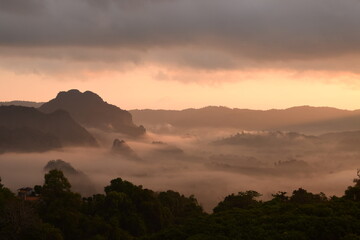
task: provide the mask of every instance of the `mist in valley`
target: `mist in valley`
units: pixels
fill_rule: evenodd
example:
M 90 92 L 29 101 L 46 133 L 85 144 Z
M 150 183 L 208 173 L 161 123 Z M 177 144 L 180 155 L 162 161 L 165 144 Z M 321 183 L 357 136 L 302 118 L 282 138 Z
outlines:
M 339 141 L 331 140 L 322 136 L 311 136 L 293 133 L 256 131 L 246 132 L 229 129 L 222 130 L 210 128 L 181 133 L 157 133 L 149 132 L 141 139 L 130 138 L 115 132 L 103 131 L 96 129 L 88 129 L 99 142 L 99 147 L 69 147 L 59 150 L 40 153 L 7 153 L 0 155 L 0 174 L 3 184 L 14 191 L 21 187 L 43 184 L 43 178 L 46 171 L 44 168 L 50 160 L 60 159 L 70 164 L 73 170 L 82 174 L 70 174 L 64 171 L 73 186 L 73 190 L 80 193 L 84 196 L 89 196 L 95 193 L 102 193 L 105 186 L 109 185 L 110 180 L 119 177 L 123 179 L 156 191 L 174 190 L 186 195 L 194 195 L 205 210 L 210 212 L 215 205 L 229 194 L 249 190 L 255 190 L 263 194 L 262 199 L 266 200 L 271 198 L 271 194 L 281 191 L 291 192 L 300 187 L 315 193 L 324 192 L 327 196 L 342 195 L 347 186 L 351 185 L 359 163 L 360 154 L 355 145 L 344 147 Z M 114 139 L 125 139 L 126 149 L 132 149 L 130 155 L 125 151 L 113 151 L 112 146 Z

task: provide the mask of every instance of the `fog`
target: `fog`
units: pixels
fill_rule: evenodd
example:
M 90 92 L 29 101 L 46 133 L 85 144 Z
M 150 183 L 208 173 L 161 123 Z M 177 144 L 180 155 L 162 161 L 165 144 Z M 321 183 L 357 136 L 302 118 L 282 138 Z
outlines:
M 42 153 L 8 153 L 0 155 L 0 174 L 3 184 L 14 191 L 19 188 L 43 183 L 45 165 L 51 160 L 61 159 L 88 177 L 82 184 L 91 186 L 94 192 L 89 193 L 88 188 L 73 182 L 74 190 L 86 195 L 103 192 L 103 188 L 109 184 L 110 180 L 118 177 L 156 191 L 173 190 L 178 191 L 188 196 L 194 194 L 205 210 L 210 212 L 215 205 L 229 194 L 247 190 L 255 190 L 261 193 L 264 200 L 271 198 L 271 194 L 281 190 L 289 193 L 300 187 L 315 193 L 324 192 L 329 196 L 336 195 L 341 196 L 346 188 L 352 184 L 352 179 L 356 177 L 356 170 L 359 164 L 360 152 L 355 147 L 345 148 L 333 140 L 326 141 L 320 137 L 312 137 L 301 135 L 291 138 L 285 133 L 252 132 L 236 134 L 233 130 L 220 131 L 211 129 L 173 134 L 157 134 L 148 132 L 146 137 L 140 140 L 128 139 L 118 133 L 106 133 L 93 129 L 89 129 L 101 144 L 101 148 L 67 148 L 60 151 L 54 151 Z M 112 142 L 115 138 L 124 139 L 129 147 L 135 152 L 138 158 L 134 159 L 123 154 L 111 151 Z

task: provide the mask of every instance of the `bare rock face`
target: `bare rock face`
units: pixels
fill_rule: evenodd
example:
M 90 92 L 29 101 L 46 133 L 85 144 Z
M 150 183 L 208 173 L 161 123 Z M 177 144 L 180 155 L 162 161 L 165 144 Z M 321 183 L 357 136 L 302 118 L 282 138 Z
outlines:
M 140 159 L 135 152 L 124 140 L 115 139 L 113 143 L 111 151 L 113 152 L 111 153 L 118 154 L 124 156 L 128 158 L 135 159 L 139 160 Z
M 120 109 L 119 107 L 109 104 L 96 94 L 90 91 L 83 92 L 83 93 L 78 90 L 70 90 L 68 91 L 59 93 L 56 98 L 42 105 L 39 110 L 46 113 L 50 113 L 60 109 L 67 110 L 74 119 L 85 127 L 101 129 L 102 130 L 119 132 L 134 137 L 138 137 L 145 134 L 145 128 L 142 126 L 137 126 L 133 123 L 132 116 L 128 111 Z

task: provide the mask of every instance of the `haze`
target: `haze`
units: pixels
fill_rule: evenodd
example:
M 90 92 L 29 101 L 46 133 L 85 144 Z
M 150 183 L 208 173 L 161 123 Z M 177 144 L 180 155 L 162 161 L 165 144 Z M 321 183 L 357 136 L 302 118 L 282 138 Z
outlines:
M 43 168 L 49 160 L 61 159 L 72 164 L 74 168 L 83 172 L 90 177 L 91 182 L 83 183 L 80 189 L 74 189 L 85 195 L 101 192 L 111 179 L 119 177 L 157 191 L 171 189 L 182 192 L 188 196 L 194 194 L 205 209 L 209 211 L 223 198 L 230 193 L 254 189 L 264 194 L 263 199 L 269 199 L 274 192 L 281 191 L 290 192 L 295 189 L 302 187 L 314 192 L 324 192 L 328 195 L 341 195 L 356 174 L 356 169 L 360 153 L 357 149 L 336 148 L 331 144 L 317 146 L 309 140 L 292 143 L 288 146 L 272 144 L 266 147 L 267 142 L 263 145 L 251 144 L 247 146 L 209 144 L 209 138 L 199 134 L 186 137 L 182 135 L 158 135 L 150 134 L 148 140 L 127 142 L 142 159 L 136 161 L 120 155 L 111 154 L 110 147 L 105 146 L 101 149 L 92 149 L 72 148 L 57 152 L 24 154 L 8 153 L 0 156 L 0 166 L 3 183 L 15 191 L 19 186 L 42 184 L 44 172 Z M 151 144 L 152 140 L 163 141 L 184 151 L 180 153 L 161 145 Z M 96 192 L 85 192 L 87 184 L 95 187 Z M 213 131 L 214 139 L 221 139 L 220 136 L 228 136 L 224 133 L 220 134 Z M 109 142 L 114 137 L 107 134 Z
M 0 172 L 2 183 L 14 190 L 27 185 L 41 184 L 47 161 L 61 159 L 85 174 L 94 190 L 83 195 L 101 192 L 111 179 L 119 177 L 157 191 L 171 189 L 189 195 L 194 194 L 208 212 L 225 196 L 231 193 L 250 189 L 262 192 L 264 200 L 276 191 L 290 191 L 300 187 L 330 195 L 340 195 L 356 175 L 356 170 L 359 166 L 360 118 L 360 2 L 356 0 L 341 1 L 331 0 L 286 0 L 137 0 L 61 0 L 0 0 L 0 101 L 2 106 L 11 104 L 36 107 L 35 111 L 47 125 L 49 133 L 39 128 L 43 122 L 23 122 L 17 117 L 2 121 L 0 127 Z M 40 143 L 51 132 L 54 142 L 60 133 L 74 133 L 73 128 L 94 139 L 90 148 L 63 142 L 45 149 L 22 149 L 18 146 L 12 146 L 6 137 L 15 135 L 22 144 Z M 72 110 L 72 100 L 46 108 L 42 104 L 54 99 L 60 91 L 75 94 L 91 94 L 95 99 L 95 105 L 86 100 L 73 102 L 84 104 Z M 54 130 L 54 115 L 48 115 L 61 109 L 65 110 L 61 116 L 72 122 L 71 129 L 62 121 L 64 132 Z M 121 146 L 120 154 L 116 154 L 111 148 L 115 138 Z M 82 112 L 78 109 L 93 109 L 96 104 L 99 112 Z M 127 117 L 125 122 L 116 106 L 126 111 L 122 111 Z M 19 137 L 19 132 L 38 140 Z M 137 135 L 126 128 L 139 129 Z M 102 100 L 115 106 L 102 105 Z M 15 100 L 30 102 L 6 103 Z M 24 109 L 12 109 L 23 114 Z M 76 190 L 81 192 L 82 188 L 79 184 Z M 20 120 L 14 126 L 13 119 Z M 107 116 L 99 120 L 98 115 Z

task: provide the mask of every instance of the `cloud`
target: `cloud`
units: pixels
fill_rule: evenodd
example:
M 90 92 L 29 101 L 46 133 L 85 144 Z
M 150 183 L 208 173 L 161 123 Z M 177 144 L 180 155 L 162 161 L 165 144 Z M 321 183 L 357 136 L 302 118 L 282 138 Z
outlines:
M 0 0 L 0 46 L 8 52 L 0 55 L 11 54 L 24 57 L 27 53 L 18 49 L 36 49 L 41 58 L 61 58 L 73 61 L 99 61 L 107 63 L 120 62 L 133 62 L 136 58 L 136 64 L 154 63 L 171 66 L 210 70 L 247 68 L 313 70 L 327 70 L 346 71 L 358 73 L 360 69 L 358 57 L 360 53 L 360 14 L 360 2 L 356 0 L 339 1 L 333 0 L 239 0 L 139 0 L 135 1 L 125 0 L 65 0 L 61 1 L 49 0 L 40 1 L 36 0 L 20 1 Z M 132 57 L 123 57 L 122 52 L 131 52 Z
M 25 0 L 27 1 L 21 0 L 1 0 L 0 3 L 0 12 L 2 12 L 12 14 L 31 14 L 38 13 L 43 10 L 44 5 L 42 1 L 40 0 Z

